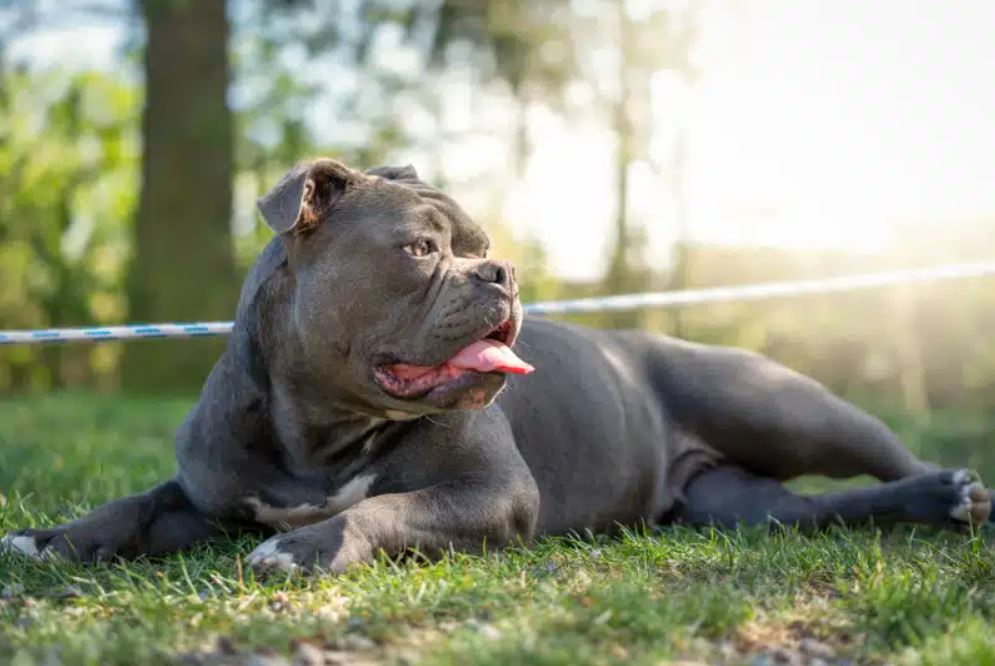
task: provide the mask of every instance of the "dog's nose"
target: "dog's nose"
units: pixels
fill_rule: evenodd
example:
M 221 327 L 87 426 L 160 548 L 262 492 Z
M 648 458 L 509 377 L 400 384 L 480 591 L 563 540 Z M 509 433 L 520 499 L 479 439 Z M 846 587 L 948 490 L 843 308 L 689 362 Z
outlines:
M 473 274 L 479 280 L 486 283 L 496 284 L 506 289 L 510 288 L 512 283 L 514 270 L 508 262 L 498 261 L 483 261 L 474 269 Z

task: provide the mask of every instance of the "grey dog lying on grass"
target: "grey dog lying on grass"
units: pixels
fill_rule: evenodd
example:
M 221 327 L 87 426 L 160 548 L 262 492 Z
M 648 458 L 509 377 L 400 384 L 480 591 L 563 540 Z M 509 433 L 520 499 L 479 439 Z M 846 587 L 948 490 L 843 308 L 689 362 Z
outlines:
M 753 353 L 701 346 L 638 331 L 608 332 L 531 319 L 523 323 L 515 273 L 508 263 L 487 258 L 489 239 L 452 199 L 420 181 L 412 167 L 386 167 L 360 172 L 326 158 L 292 169 L 258 205 L 276 235 L 260 255 L 242 290 L 233 335 L 176 438 L 177 471 L 173 479 L 141 495 L 116 500 L 67 525 L 9 533 L 2 546 L 31 557 L 94 561 L 170 552 L 233 530 L 256 529 L 273 533 L 246 560 L 259 572 L 316 568 L 335 573 L 379 553 L 474 551 L 546 534 L 676 522 L 694 525 L 768 522 L 813 526 L 900 521 L 955 527 L 989 520 L 990 492 L 969 470 L 940 470 L 914 457 L 883 424 L 807 379 Z M 780 483 L 805 473 L 841 477 L 869 474 L 884 482 L 877 486 L 813 496 L 795 495 Z

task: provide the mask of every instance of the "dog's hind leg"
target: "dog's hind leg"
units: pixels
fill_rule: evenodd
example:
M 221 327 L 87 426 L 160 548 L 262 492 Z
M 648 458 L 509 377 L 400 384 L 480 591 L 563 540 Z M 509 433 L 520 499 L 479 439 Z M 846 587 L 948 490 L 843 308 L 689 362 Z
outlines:
M 977 476 L 966 470 L 940 470 L 875 486 L 809 496 L 795 494 L 773 479 L 756 476 L 738 467 L 724 465 L 699 473 L 686 486 L 684 500 L 671 517 L 675 521 L 693 525 L 729 526 L 774 523 L 803 527 L 823 527 L 836 522 L 852 525 L 873 521 L 878 524 L 910 522 L 946 527 L 980 524 L 988 519 L 991 503 L 988 492 Z
M 659 387 L 672 419 L 680 429 L 694 435 L 732 462 L 762 476 L 785 480 L 809 473 L 842 478 L 867 474 L 886 482 L 919 475 L 937 468 L 916 458 L 882 422 L 836 396 L 816 382 L 759 355 L 734 349 L 709 347 L 663 339 L 650 354 L 652 381 Z
M 105 561 L 117 557 L 136 557 L 142 555 L 157 555 L 182 549 L 196 542 L 217 535 L 221 530 L 196 510 L 176 481 L 169 481 L 145 493 L 113 501 L 70 523 L 52 528 L 19 530 L 4 536 L 0 543 L 0 550 L 15 552 L 37 559 L 64 558 L 72 561 L 89 562 Z

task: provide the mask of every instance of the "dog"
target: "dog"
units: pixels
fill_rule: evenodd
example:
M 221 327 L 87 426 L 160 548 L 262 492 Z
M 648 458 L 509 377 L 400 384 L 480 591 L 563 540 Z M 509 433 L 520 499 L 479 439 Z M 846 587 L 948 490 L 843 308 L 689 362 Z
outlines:
M 258 204 L 263 217 L 275 233 L 244 282 L 231 338 L 176 437 L 176 473 L 172 479 L 145 493 L 112 502 L 73 522 L 52 528 L 19 530 L 3 538 L 4 549 L 37 558 L 57 557 L 86 562 L 167 553 L 241 529 L 272 534 L 247 556 L 255 572 L 318 570 L 335 574 L 384 553 L 393 557 L 415 549 L 431 557 L 453 549 L 472 552 L 528 541 L 538 535 L 614 531 L 620 526 L 674 524 L 726 526 L 773 523 L 807 527 L 904 521 L 947 527 L 983 524 L 991 515 L 991 494 L 973 471 L 939 469 L 916 458 L 883 424 L 805 377 L 751 352 L 698 345 L 641 331 L 601 331 L 523 317 L 514 267 L 488 257 L 488 237 L 451 198 L 421 181 L 412 166 L 355 170 L 328 158 L 294 167 Z M 882 484 L 812 496 L 796 495 L 781 482 L 809 473 L 838 478 L 869 474 Z

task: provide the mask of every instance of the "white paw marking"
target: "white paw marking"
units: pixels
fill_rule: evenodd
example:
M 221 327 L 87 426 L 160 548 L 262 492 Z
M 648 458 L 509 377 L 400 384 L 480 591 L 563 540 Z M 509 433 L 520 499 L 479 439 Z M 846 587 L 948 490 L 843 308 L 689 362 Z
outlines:
M 280 551 L 280 537 L 273 537 L 264 542 L 251 552 L 245 562 L 257 572 L 274 571 L 291 572 L 299 568 L 291 553 Z
M 369 489 L 377 475 L 371 473 L 352 478 L 339 489 L 334 495 L 327 497 L 323 506 L 306 503 L 293 507 L 277 507 L 264 503 L 257 497 L 248 497 L 245 501 L 254 510 L 254 517 L 257 522 L 279 529 L 287 530 L 311 524 L 335 515 L 366 498 Z
M 38 549 L 36 539 L 30 536 L 7 534 L 0 542 L 0 551 L 17 552 L 29 558 L 37 560 L 46 558 Z
M 971 477 L 971 472 L 966 469 L 960 469 L 954 473 L 953 478 L 953 482 L 958 485 L 966 483 Z

